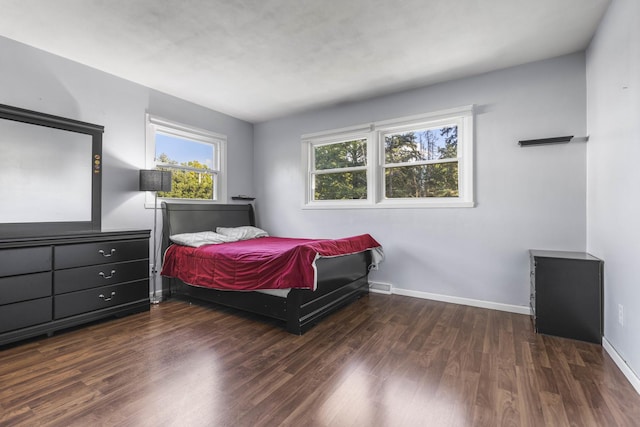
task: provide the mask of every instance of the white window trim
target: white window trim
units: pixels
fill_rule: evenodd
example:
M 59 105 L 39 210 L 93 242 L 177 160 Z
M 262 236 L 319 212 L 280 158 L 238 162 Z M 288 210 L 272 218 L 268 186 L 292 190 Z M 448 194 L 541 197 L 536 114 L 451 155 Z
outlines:
M 363 132 L 359 129 L 350 129 L 345 132 L 338 134 L 328 134 L 308 140 L 303 145 L 303 161 L 305 165 L 304 169 L 306 177 L 305 182 L 305 200 L 311 200 L 313 199 L 312 176 L 314 157 L 314 151 L 312 147 L 323 145 L 343 142 L 353 140 L 359 140 L 363 139 L 367 140 L 367 150 L 372 146 L 370 139 L 372 134 L 369 132 Z M 368 199 L 358 199 L 341 201 L 357 206 L 364 206 L 372 203 L 373 185 L 370 179 L 367 179 L 367 189 Z M 367 151 L 367 162 L 366 166 L 357 168 L 340 168 L 346 170 L 366 170 L 368 178 L 372 176 L 371 154 Z M 321 200 L 317 201 L 313 200 L 313 204 L 319 206 L 329 207 L 337 202 L 332 200 Z M 321 173 L 328 173 L 324 171 Z
M 216 175 L 217 179 L 217 185 L 214 191 L 215 200 L 170 199 L 158 198 L 158 205 L 163 200 L 178 200 L 182 203 L 227 203 L 227 139 L 226 135 L 195 127 L 182 124 L 157 116 L 148 113 L 145 115 L 146 127 L 146 156 L 145 169 L 155 169 L 157 165 L 155 157 L 155 135 L 157 131 L 168 134 L 207 143 L 214 143 L 218 145 L 219 153 L 218 163 L 219 168 Z M 154 194 L 146 191 L 145 208 L 154 208 Z
M 302 209 L 342 209 L 365 208 L 454 208 L 475 207 L 473 178 L 474 104 L 425 114 L 416 115 L 327 131 L 302 135 L 302 166 L 303 180 L 305 187 Z M 459 139 L 458 144 L 459 196 L 455 198 L 440 198 L 388 199 L 384 197 L 384 162 L 381 139 L 387 133 L 419 128 L 423 126 L 430 127 L 453 123 L 459 126 Z M 368 142 L 367 151 L 368 200 L 313 200 L 312 187 L 312 147 L 324 143 L 336 142 L 350 138 L 359 139 L 366 137 Z

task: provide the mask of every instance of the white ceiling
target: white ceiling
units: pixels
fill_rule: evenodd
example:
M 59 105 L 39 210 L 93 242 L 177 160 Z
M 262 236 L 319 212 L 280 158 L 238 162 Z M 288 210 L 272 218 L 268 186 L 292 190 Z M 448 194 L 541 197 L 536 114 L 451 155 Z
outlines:
M 0 0 L 0 35 L 53 53 L 158 90 L 251 122 L 258 122 L 312 108 L 350 101 L 453 79 L 579 51 L 586 48 L 610 0 L 55 0 Z

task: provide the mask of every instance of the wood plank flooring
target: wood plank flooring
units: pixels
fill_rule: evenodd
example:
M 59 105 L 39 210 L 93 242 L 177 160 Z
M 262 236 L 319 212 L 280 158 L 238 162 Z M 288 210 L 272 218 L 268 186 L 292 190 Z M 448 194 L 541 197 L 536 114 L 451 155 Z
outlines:
M 302 336 L 288 335 L 277 322 L 228 309 L 193 305 L 180 301 L 168 301 L 152 307 L 150 311 L 10 346 L 0 347 L 0 426 L 15 426 L 442 426 L 638 426 L 640 422 L 640 398 L 603 349 L 594 344 L 534 334 L 528 316 L 412 298 L 371 294 L 340 310 Z

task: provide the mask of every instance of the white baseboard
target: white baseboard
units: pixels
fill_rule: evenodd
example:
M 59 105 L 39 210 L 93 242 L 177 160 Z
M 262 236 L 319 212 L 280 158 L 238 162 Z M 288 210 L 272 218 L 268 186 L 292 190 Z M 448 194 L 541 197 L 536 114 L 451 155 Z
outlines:
M 603 337 L 602 345 L 605 350 L 610 356 L 614 362 L 622 372 L 629 381 L 639 395 L 640 393 L 640 379 L 635 373 L 627 364 L 607 339 Z
M 488 301 L 443 295 L 391 287 L 391 293 L 399 295 L 408 296 L 417 298 L 433 300 L 457 304 L 496 310 L 510 312 L 520 314 L 530 315 L 530 306 L 522 306 L 499 303 Z

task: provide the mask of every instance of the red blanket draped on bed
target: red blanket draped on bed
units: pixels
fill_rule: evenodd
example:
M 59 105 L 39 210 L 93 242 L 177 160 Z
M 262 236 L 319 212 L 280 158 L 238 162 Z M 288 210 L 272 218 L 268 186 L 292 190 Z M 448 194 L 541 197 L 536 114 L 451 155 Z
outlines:
M 165 276 L 177 278 L 188 284 L 218 289 L 241 290 L 302 288 L 314 290 L 316 285 L 315 262 L 318 257 L 331 257 L 356 253 L 380 247 L 379 243 L 367 234 L 334 240 L 326 240 L 268 237 L 235 242 L 202 246 L 198 248 L 176 245 L 169 246 L 165 254 L 161 274 Z

